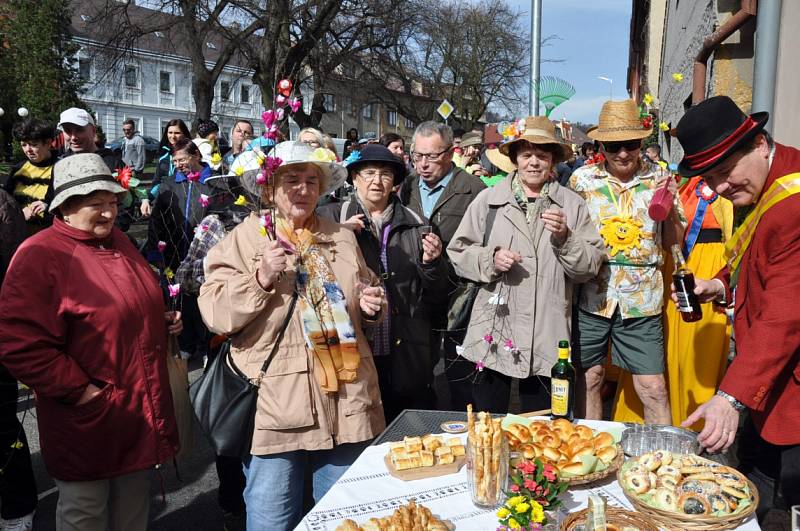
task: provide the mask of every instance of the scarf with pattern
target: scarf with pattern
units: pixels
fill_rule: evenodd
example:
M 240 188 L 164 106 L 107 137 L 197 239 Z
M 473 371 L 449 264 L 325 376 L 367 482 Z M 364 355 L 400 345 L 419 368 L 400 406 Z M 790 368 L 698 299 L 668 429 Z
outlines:
M 544 184 L 536 201 L 531 204 L 529 201 L 519 177 L 516 173 L 511 180 L 511 186 L 512 192 L 517 203 L 525 214 L 527 223 L 532 234 L 535 226 L 538 221 L 540 216 L 540 212 L 546 209 L 545 206 L 550 202 L 547 201 L 549 189 L 549 181 Z
M 339 382 L 352 382 L 356 380 L 360 359 L 355 330 L 350 318 L 344 293 L 336 279 L 332 269 L 320 246 L 316 243 L 313 233 L 307 229 L 303 229 L 298 235 L 284 218 L 277 218 L 276 231 L 279 237 L 292 244 L 296 255 L 296 285 L 301 306 L 301 316 L 305 338 L 315 357 L 315 376 L 322 390 L 328 392 L 338 392 Z

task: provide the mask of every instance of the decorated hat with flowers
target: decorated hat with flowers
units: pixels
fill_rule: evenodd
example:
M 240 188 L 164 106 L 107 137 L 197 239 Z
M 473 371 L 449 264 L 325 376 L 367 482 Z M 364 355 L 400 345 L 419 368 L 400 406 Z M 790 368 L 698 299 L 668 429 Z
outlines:
M 311 163 L 321 168 L 324 181 L 320 188 L 321 195 L 330 193 L 342 186 L 347 177 L 347 170 L 341 165 L 337 163 L 335 154 L 330 150 L 320 147 L 315 149 L 303 143 L 294 141 L 288 141 L 277 144 L 268 155 L 274 159 L 279 159 L 278 169 L 295 165 Z
M 643 117 L 639 107 L 634 100 L 629 99 L 622 101 L 608 101 L 603 104 L 596 128 L 588 131 L 587 136 L 592 139 L 602 142 L 624 141 L 647 138 L 652 132 L 652 118 Z

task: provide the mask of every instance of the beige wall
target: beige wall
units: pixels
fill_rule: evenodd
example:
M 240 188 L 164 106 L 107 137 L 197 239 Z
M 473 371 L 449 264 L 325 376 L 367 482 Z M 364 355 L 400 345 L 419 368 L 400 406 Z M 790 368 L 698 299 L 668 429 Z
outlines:
M 646 59 L 647 63 L 647 74 L 646 85 L 652 95 L 658 95 L 661 72 L 662 53 L 663 49 L 664 32 L 666 25 L 667 0 L 651 0 L 650 4 Z
M 800 148 L 800 72 L 797 67 L 798 63 L 797 53 L 800 48 L 800 3 L 795 0 L 784 0 L 782 4 L 781 24 L 776 81 L 774 113 L 772 118 L 773 122 L 773 134 L 778 142 Z

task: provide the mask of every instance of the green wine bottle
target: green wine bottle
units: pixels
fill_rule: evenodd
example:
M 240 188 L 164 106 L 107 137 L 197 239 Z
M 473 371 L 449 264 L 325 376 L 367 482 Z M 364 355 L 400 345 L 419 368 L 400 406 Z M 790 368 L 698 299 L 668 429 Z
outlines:
M 576 373 L 574 368 L 569 359 L 570 352 L 569 347 L 569 342 L 565 340 L 561 340 L 558 344 L 558 360 L 551 370 L 551 415 L 553 419 L 563 418 L 572 421 L 574 414 L 575 388 Z

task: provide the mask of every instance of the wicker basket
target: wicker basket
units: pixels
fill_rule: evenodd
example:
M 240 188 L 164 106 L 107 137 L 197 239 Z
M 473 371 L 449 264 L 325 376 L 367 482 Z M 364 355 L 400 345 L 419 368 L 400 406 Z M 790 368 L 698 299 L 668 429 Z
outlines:
M 636 528 L 642 531 L 659 531 L 657 525 L 642 515 L 629 511 L 612 507 L 607 507 L 605 512 L 606 522 L 615 525 L 620 528 L 625 527 L 631 527 Z M 588 513 L 588 509 L 583 510 L 569 515 L 561 524 L 560 531 L 571 531 L 578 525 L 586 521 Z
M 616 445 L 617 453 L 614 459 L 605 470 L 581 476 L 574 476 L 566 478 L 560 478 L 560 481 L 566 482 L 571 487 L 591 484 L 606 478 L 616 472 L 621 466 L 624 461 L 624 453 L 619 445 Z
M 641 501 L 636 495 L 625 488 L 622 478 L 622 469 L 617 472 L 617 478 L 624 493 L 636 510 L 656 521 L 660 526 L 670 530 L 703 531 L 713 531 L 738 528 L 755 512 L 760 500 L 758 490 L 750 480 L 743 476 L 749 487 L 753 500 L 751 504 L 741 512 L 725 516 L 691 515 L 668 511 L 650 506 Z

